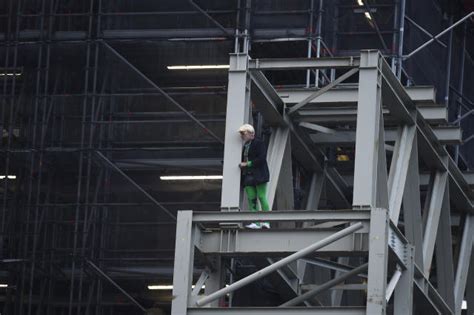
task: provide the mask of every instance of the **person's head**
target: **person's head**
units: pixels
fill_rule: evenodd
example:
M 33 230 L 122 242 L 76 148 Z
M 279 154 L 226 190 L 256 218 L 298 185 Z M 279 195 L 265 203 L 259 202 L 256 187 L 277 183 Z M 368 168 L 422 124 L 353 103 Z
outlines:
M 248 124 L 244 124 L 238 130 L 242 139 L 242 140 L 247 141 L 254 139 L 255 135 L 255 131 L 252 125 Z

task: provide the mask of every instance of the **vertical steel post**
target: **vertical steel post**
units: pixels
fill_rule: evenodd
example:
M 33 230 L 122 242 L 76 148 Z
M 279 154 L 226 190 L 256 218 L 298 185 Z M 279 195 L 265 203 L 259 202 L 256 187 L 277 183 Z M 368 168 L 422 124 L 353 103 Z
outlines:
M 403 270 L 401 276 L 395 289 L 394 308 L 394 315 L 413 315 L 414 297 L 414 268 L 415 264 L 414 257 L 415 249 L 412 245 L 408 247 L 407 258 L 407 269 Z
M 381 109 L 381 90 L 380 55 L 378 51 L 369 51 L 361 51 L 361 56 L 359 76 L 358 104 L 357 115 L 356 144 L 353 198 L 353 206 L 358 207 L 380 207 L 388 209 L 388 196 L 386 163 L 383 119 Z
M 462 106 L 461 106 L 464 87 L 464 75 L 465 61 L 466 45 L 467 23 L 465 23 L 464 26 L 462 46 L 461 59 L 459 78 L 459 85 L 458 89 L 460 94 L 458 100 L 457 116 L 456 118 L 458 121 L 458 126 L 461 126 Z M 454 159 L 456 163 L 457 166 L 459 162 L 460 146 L 461 145 L 457 144 L 455 150 L 455 154 Z
M 316 32 L 317 32 L 316 55 L 317 58 L 320 58 L 321 54 L 321 48 L 322 34 L 321 36 L 322 28 L 323 0 L 319 0 L 319 2 L 317 26 Z M 315 87 L 319 87 L 319 74 L 320 70 L 318 69 L 317 68 L 315 75 Z
M 308 36 L 307 57 L 311 59 L 312 53 L 313 34 L 314 4 L 314 0 L 309 0 L 310 2 L 309 19 L 308 28 L 309 32 Z M 310 87 L 311 79 L 311 71 L 309 68 L 306 72 L 306 87 L 308 88 Z
M 386 297 L 387 279 L 388 257 L 388 235 L 390 218 L 387 210 L 382 208 L 371 208 L 371 214 L 369 236 L 369 259 L 367 291 L 367 314 L 380 314 L 382 315 L 386 313 Z
M 453 30 L 450 30 L 449 33 L 448 48 L 446 66 L 446 74 L 445 89 L 444 102 L 446 106 L 446 108 L 449 108 L 450 101 L 449 97 L 450 91 L 449 86 L 450 88 L 451 74 L 451 64 L 452 54 L 453 34 Z M 449 22 L 449 26 L 453 25 L 453 17 L 451 14 Z
M 182 315 L 187 314 L 187 309 L 190 302 L 194 261 L 194 243 L 192 217 L 192 211 L 179 211 L 177 219 L 176 240 L 174 266 L 173 288 L 172 315 Z
M 245 53 L 239 53 L 230 55 L 230 62 L 229 77 L 225 134 L 224 159 L 221 204 L 221 210 L 236 210 L 240 209 L 240 169 L 238 165 L 241 161 L 241 157 L 242 143 L 237 129 L 243 124 L 249 122 L 250 110 L 249 104 L 250 92 L 250 79 L 248 73 L 248 62 L 249 56 Z
M 400 81 L 401 79 L 401 75 L 403 67 L 403 57 L 404 35 L 404 30 L 405 16 L 406 4 L 406 0 L 400 0 L 400 13 L 399 32 L 398 41 L 397 72 L 397 77 Z

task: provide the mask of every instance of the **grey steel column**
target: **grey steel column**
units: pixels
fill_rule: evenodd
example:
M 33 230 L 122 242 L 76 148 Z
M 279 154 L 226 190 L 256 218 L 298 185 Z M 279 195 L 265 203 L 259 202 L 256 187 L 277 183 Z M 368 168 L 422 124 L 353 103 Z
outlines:
M 404 34 L 404 28 L 405 12 L 406 0 L 401 0 L 400 5 L 400 14 L 399 33 L 398 44 L 397 73 L 397 77 L 400 81 L 401 77 L 403 61 L 403 56 Z
M 462 302 L 464 298 L 464 293 L 466 285 L 468 279 L 467 277 L 469 269 L 469 263 L 471 259 L 473 243 L 474 225 L 474 215 L 467 215 L 464 227 L 459 257 L 456 272 L 454 298 L 455 296 L 455 314 L 457 315 L 461 314 L 461 310 Z
M 312 57 L 312 46 L 313 38 L 312 40 L 313 32 L 313 26 L 314 6 L 314 0 L 310 0 L 310 4 L 309 21 L 309 31 L 307 51 L 307 57 L 310 58 Z M 311 76 L 311 69 L 308 69 L 306 75 L 306 88 L 309 88 L 311 83 L 310 80 Z
M 411 158 L 413 145 L 416 132 L 416 126 L 403 126 L 400 131 L 393 155 L 388 183 L 390 217 L 395 224 L 399 224 L 398 223 L 406 182 L 410 162 L 415 162 Z
M 451 75 L 451 63 L 452 55 L 453 35 L 453 31 L 452 29 L 449 33 L 448 46 L 447 58 L 446 71 L 445 93 L 445 95 L 444 99 L 446 107 L 449 108 L 449 99 Z M 450 26 L 452 25 L 453 21 L 453 17 L 451 14 L 449 22 Z
M 285 209 L 294 210 L 294 193 L 292 160 L 291 147 L 291 141 L 289 136 L 287 143 L 283 152 L 283 157 L 279 176 L 277 186 L 277 192 L 274 200 L 278 209 Z M 279 226 L 295 227 L 291 225 L 294 223 L 286 222 Z M 272 203 L 271 207 L 274 205 Z
M 440 216 L 440 221 L 438 227 L 438 231 L 436 239 L 436 244 L 437 286 L 440 294 L 450 308 L 454 310 L 454 287 L 453 252 L 453 247 L 451 227 L 451 213 L 449 189 L 449 185 L 447 185 Z
M 409 246 L 409 251 L 407 254 L 407 269 L 403 271 L 401 276 L 395 289 L 394 308 L 394 315 L 413 315 L 414 291 L 414 267 L 415 263 L 414 258 L 415 249 L 413 246 Z
M 248 62 L 249 56 L 245 53 L 230 54 L 230 62 L 227 105 L 225 139 L 222 189 L 221 200 L 221 210 L 236 210 L 240 209 L 240 169 L 238 166 L 241 161 L 242 142 L 238 133 L 238 128 L 243 124 L 249 122 L 249 110 L 250 80 L 248 74 Z
M 218 255 L 214 256 L 216 257 L 211 257 L 207 258 L 212 262 L 212 269 L 209 273 L 209 277 L 206 282 L 205 289 L 205 295 L 209 295 L 219 290 L 223 286 L 225 279 L 225 269 L 223 265 L 222 257 Z M 219 307 L 219 299 L 210 303 L 210 307 Z
M 309 189 L 306 205 L 305 209 L 308 210 L 317 210 L 319 206 L 319 202 L 321 197 L 322 190 L 323 188 L 326 175 L 326 172 L 318 173 L 314 172 L 311 179 L 311 183 Z
M 428 278 L 430 273 L 432 260 L 435 246 L 436 236 L 438 231 L 438 227 L 443 201 L 447 187 L 447 172 L 443 171 L 438 171 L 436 174 L 433 185 L 431 196 L 429 203 L 427 220 L 424 232 L 423 243 L 423 256 L 424 266 L 423 270 L 426 277 Z
M 408 240 L 415 248 L 415 261 L 418 266 L 423 266 L 422 240 L 423 234 L 423 228 L 421 212 L 421 206 L 420 177 L 418 161 L 418 146 L 417 135 L 415 134 L 407 175 L 405 187 L 405 191 L 403 197 L 404 225 L 405 223 L 405 235 Z
M 368 272 L 367 297 L 367 314 L 386 314 L 386 295 L 387 279 L 388 257 L 388 245 L 389 217 L 388 210 L 381 208 L 372 208 L 371 215 L 369 237 L 369 263 Z
M 172 315 L 183 315 L 187 314 L 187 309 L 191 293 L 194 261 L 194 244 L 192 220 L 192 211 L 179 211 L 177 219 L 176 238 L 175 253 L 173 279 L 173 288 Z
M 466 48 L 467 26 L 467 22 L 464 26 L 462 49 L 462 50 L 459 79 L 459 85 L 458 90 L 460 94 L 458 100 L 460 104 L 462 101 L 463 92 L 464 88 L 464 76 L 465 62 L 466 56 L 465 58 Z M 459 155 L 460 145 L 457 145 L 455 149 L 455 155 L 454 159 L 456 163 L 456 165 L 458 165 L 459 159 Z M 456 119 L 457 120 L 459 120 L 458 125 L 459 126 L 461 126 L 462 108 L 463 107 L 459 104 L 458 113 Z
M 467 284 L 465 292 L 467 305 L 467 314 L 473 314 L 474 312 L 474 281 L 469 281 Z M 470 264 L 468 276 L 468 279 L 474 279 L 474 256 L 471 252 Z
M 267 159 L 270 172 L 270 181 L 268 185 L 268 189 L 267 193 L 270 209 L 272 209 L 275 200 L 275 196 L 277 189 L 279 180 L 282 173 L 283 169 L 284 160 L 289 157 L 285 153 L 290 144 L 290 138 L 289 136 L 290 132 L 289 128 L 285 127 L 277 127 L 273 132 L 271 136 L 269 146 L 267 152 Z M 291 154 L 289 158 L 291 159 Z
M 320 58 L 321 54 L 321 46 L 322 38 L 321 34 L 322 30 L 322 24 L 323 4 L 323 0 L 319 0 L 319 5 L 317 23 L 317 31 L 316 29 L 317 35 L 317 45 L 316 58 Z M 319 87 L 319 69 L 317 69 L 315 75 L 315 87 Z
M 373 51 L 370 50 L 361 52 L 359 80 L 357 120 L 355 164 L 353 199 L 353 206 L 358 207 L 379 207 L 388 208 L 387 175 L 385 158 L 383 121 L 381 109 L 381 77 L 379 64 L 381 56 L 378 51 Z

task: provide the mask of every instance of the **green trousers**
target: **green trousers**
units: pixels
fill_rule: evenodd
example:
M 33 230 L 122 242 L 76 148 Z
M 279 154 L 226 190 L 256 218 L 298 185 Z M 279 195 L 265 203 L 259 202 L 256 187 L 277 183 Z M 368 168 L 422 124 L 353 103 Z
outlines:
M 245 186 L 244 188 L 248 198 L 249 208 L 249 210 L 254 211 L 259 211 L 258 203 L 257 200 L 261 201 L 260 202 L 261 207 L 263 211 L 269 211 L 269 205 L 268 201 L 266 197 L 267 187 L 267 183 L 263 183 L 255 186 Z

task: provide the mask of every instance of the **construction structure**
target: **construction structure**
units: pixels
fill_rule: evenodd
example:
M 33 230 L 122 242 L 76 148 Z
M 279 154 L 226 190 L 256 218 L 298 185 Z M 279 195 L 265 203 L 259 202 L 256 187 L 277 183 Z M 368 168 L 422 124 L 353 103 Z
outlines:
M 474 312 L 473 226 L 473 142 L 473 22 L 472 1 L 338 0 L 134 1 L 89 0 L 85 1 L 10 0 L 0 3 L 0 69 L 2 146 L 0 152 L 1 243 L 0 296 L 1 314 L 458 314 Z M 273 212 L 248 213 L 240 186 L 241 141 L 236 130 L 249 121 L 268 145 L 267 158 L 271 171 L 268 196 Z M 270 230 L 247 230 L 242 225 L 257 221 L 271 222 Z

